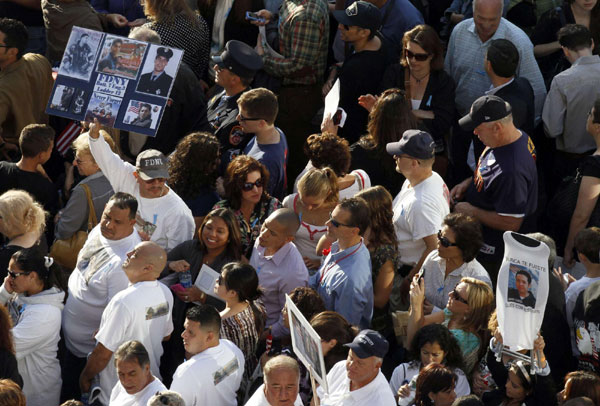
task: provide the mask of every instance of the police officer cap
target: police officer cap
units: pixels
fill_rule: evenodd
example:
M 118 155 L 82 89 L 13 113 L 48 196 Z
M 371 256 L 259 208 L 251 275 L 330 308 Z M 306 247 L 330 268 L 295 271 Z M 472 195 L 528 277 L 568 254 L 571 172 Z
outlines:
M 224 51 L 219 55 L 212 57 L 213 61 L 221 68 L 225 68 L 237 75 L 241 77 L 250 79 L 254 77 L 255 73 L 263 67 L 262 59 L 252 47 L 240 41 L 235 40 L 231 40 L 226 43 Z
M 168 61 L 173 55 L 173 51 L 170 49 L 163 47 L 159 47 L 156 52 L 156 56 L 159 57 L 163 57 L 167 59 Z

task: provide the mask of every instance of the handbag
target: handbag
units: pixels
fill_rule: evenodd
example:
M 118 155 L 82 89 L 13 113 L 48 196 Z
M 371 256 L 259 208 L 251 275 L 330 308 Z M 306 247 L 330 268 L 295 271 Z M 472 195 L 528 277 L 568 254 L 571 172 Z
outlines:
M 97 219 L 91 195 L 90 189 L 88 185 L 82 184 L 82 187 L 86 194 L 89 211 L 87 231 L 78 231 L 69 238 L 64 240 L 58 239 L 52 244 L 50 251 L 50 255 L 58 264 L 67 269 L 72 270 L 76 267 L 77 259 L 79 252 L 85 243 L 87 239 L 89 231 L 93 229 L 97 223 Z

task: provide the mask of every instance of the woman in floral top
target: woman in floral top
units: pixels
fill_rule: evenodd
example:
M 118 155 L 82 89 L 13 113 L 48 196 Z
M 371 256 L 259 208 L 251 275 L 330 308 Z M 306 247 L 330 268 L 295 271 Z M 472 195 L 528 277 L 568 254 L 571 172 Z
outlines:
M 230 208 L 234 213 L 239 223 L 243 252 L 246 258 L 250 258 L 255 241 L 259 234 L 263 223 L 271 213 L 280 207 L 280 202 L 268 194 L 265 187 L 269 180 L 269 173 L 265 166 L 256 159 L 242 155 L 233 159 L 228 166 L 224 178 L 225 199 L 217 203 L 213 208 Z
M 399 265 L 399 258 L 397 248 L 397 239 L 393 225 L 392 196 L 383 186 L 374 186 L 359 192 L 356 196 L 364 199 L 369 206 L 371 213 L 371 224 L 363 237 L 371 255 L 372 271 L 374 294 L 374 308 L 371 324 L 373 329 L 377 330 L 385 336 L 392 335 L 392 323 L 388 308 L 388 304 L 393 284 L 395 272 Z

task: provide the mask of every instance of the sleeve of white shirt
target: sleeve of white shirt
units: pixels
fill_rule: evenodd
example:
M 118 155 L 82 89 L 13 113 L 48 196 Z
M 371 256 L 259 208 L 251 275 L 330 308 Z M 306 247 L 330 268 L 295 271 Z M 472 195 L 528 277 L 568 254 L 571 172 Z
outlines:
M 18 324 L 11 330 L 15 346 L 16 358 L 19 360 L 32 353 L 39 351 L 41 345 L 48 341 L 48 336 L 56 333 L 60 329 L 61 315 L 60 311 L 52 311 L 52 305 L 31 305 L 26 307 Z M 54 327 L 58 330 L 55 331 L 48 330 Z
M 118 155 L 113 152 L 102 136 L 99 136 L 97 139 L 89 138 L 89 144 L 90 150 L 96 162 L 110 183 L 115 192 L 124 192 L 134 194 L 136 183 L 133 173 L 137 170 L 134 166 L 122 160 Z
M 420 201 L 419 204 L 414 204 L 409 214 L 409 219 L 411 226 L 411 233 L 413 237 L 413 240 L 419 240 L 431 235 L 435 235 L 441 228 L 444 214 L 436 207 L 432 204 L 426 201 Z
M 120 301 L 112 299 L 103 312 L 100 327 L 95 337 L 97 341 L 110 351 L 115 352 L 120 345 L 125 341 L 126 333 L 131 323 L 131 315 L 126 307 Z
M 393 372 L 392 376 L 389 382 L 390 387 L 395 397 L 402 384 L 405 379 L 405 373 L 404 375 L 405 368 L 405 364 L 401 364 L 395 368 Z
M 563 134 L 564 130 L 564 119 L 566 112 L 566 97 L 561 91 L 556 78 L 554 78 L 544 104 L 542 116 L 545 132 L 550 137 L 555 138 Z
M 169 218 L 168 224 L 165 225 L 167 242 L 165 249 L 167 252 L 183 242 L 193 239 L 195 231 L 195 225 L 193 217 L 189 209 L 187 210 L 178 210 L 179 212 Z M 169 193 L 175 193 L 172 189 Z
M 204 405 L 203 400 L 205 399 L 200 399 L 198 396 L 206 392 L 199 389 L 204 385 L 212 385 L 212 382 L 201 382 L 202 380 L 192 374 L 188 365 L 183 364 L 179 366 L 174 375 L 170 390 L 179 393 L 182 397 L 186 406 L 197 406 Z
M 455 389 L 455 392 L 457 397 L 466 396 L 470 394 L 471 392 L 470 386 L 465 374 L 461 371 L 457 369 L 455 371 L 458 377 Z

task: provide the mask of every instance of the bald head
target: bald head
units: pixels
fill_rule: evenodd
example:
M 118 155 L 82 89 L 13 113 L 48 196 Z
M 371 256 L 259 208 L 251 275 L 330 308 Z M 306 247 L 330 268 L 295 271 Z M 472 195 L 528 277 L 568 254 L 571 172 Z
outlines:
M 165 266 L 167 257 L 166 251 L 153 241 L 145 241 L 140 243 L 131 251 L 127 254 L 127 258 L 122 267 L 125 271 L 131 283 L 146 281 L 156 280 Z
M 473 0 L 473 19 L 476 27 L 476 31 L 482 42 L 486 42 L 494 35 L 500 24 L 503 11 L 503 0 Z
M 295 236 L 296 233 L 300 226 L 300 222 L 298 217 L 295 212 L 291 209 L 285 208 L 280 208 L 272 213 L 268 218 L 277 222 L 284 228 L 287 235 L 290 236 Z

